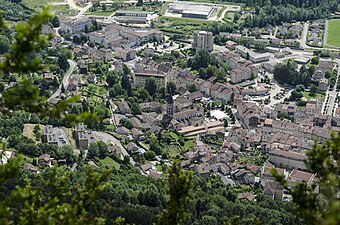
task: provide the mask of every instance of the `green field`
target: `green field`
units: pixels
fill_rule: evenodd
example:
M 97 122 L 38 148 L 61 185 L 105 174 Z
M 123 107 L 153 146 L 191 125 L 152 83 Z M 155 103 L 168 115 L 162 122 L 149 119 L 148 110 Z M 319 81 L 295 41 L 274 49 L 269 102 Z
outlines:
M 107 166 L 109 167 L 113 167 L 117 169 L 121 168 L 120 167 L 120 164 L 114 160 L 109 157 L 105 157 L 107 158 L 100 160 L 102 164 L 103 167 Z
M 109 16 L 113 14 L 115 12 L 107 12 L 101 11 L 97 11 L 91 12 L 89 11 L 85 13 L 85 15 L 92 16 Z
M 334 46 L 336 46 L 340 47 L 340 20 L 329 20 L 328 23 L 328 31 L 327 44 Z
M 303 92 L 303 97 L 304 97 L 308 100 L 306 101 L 310 101 L 310 99 L 322 99 L 324 98 L 324 94 L 319 92 L 316 93 L 315 96 L 311 95 L 310 92 L 306 91 Z
M 23 0 L 23 3 L 28 7 L 32 9 L 36 8 L 37 7 L 41 7 L 45 6 L 54 2 L 64 2 L 64 0 L 38 0 L 40 1 L 34 0 Z

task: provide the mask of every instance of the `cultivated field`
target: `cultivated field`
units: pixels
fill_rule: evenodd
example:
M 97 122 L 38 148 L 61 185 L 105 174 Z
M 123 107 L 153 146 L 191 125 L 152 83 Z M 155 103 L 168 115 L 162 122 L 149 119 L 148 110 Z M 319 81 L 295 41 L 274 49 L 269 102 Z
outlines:
M 328 44 L 332 46 L 336 46 L 340 47 L 340 20 L 329 20 L 328 23 L 328 31 L 327 44 Z

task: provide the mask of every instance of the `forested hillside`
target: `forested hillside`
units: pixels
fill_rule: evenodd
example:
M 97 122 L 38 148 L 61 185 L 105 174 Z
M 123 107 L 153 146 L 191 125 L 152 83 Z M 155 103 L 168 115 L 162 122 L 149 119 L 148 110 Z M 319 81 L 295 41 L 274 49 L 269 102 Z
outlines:
M 292 205 L 271 200 L 264 200 L 261 194 L 257 197 L 258 202 L 248 202 L 238 200 L 236 189 L 226 187 L 218 178 L 205 178 L 194 176 L 193 180 L 194 184 L 189 210 L 191 215 L 185 224 L 196 225 L 219 225 L 230 220 L 235 215 L 240 215 L 241 219 L 241 224 L 252 224 L 255 217 L 263 224 L 280 225 L 299 224 L 299 220 L 292 212 Z M 131 170 L 126 168 L 113 171 L 108 180 L 112 184 L 94 203 L 89 210 L 90 214 L 97 215 L 107 219 L 107 224 L 111 224 L 118 216 L 123 217 L 128 224 L 148 225 L 155 222 L 155 217 L 166 207 L 166 198 L 164 181 L 145 177 L 133 169 Z M 15 185 L 24 186 L 24 180 L 29 178 L 32 187 L 46 194 L 51 191 L 46 182 L 50 169 L 45 169 L 42 173 L 34 174 L 22 170 L 19 177 L 15 180 L 11 180 L 0 186 L 1 193 L 0 198 L 0 203 L 4 199 L 15 186 Z M 78 170 L 69 174 L 68 184 L 70 189 L 75 188 L 74 184 L 83 186 L 86 178 L 86 168 L 83 167 Z M 11 211 L 17 211 L 19 206 L 13 202 Z
M 250 7 L 255 7 L 255 14 L 246 18 L 244 26 L 249 27 L 255 27 L 257 26 L 262 27 L 268 24 L 276 25 L 284 22 L 288 22 L 294 20 L 298 21 L 302 21 L 313 20 L 323 18 L 327 18 L 331 12 L 335 12 L 339 10 L 339 0 L 273 0 L 269 1 L 261 0 L 230 0 L 233 2 L 242 3 Z
M 20 21 L 27 20 L 32 15 L 32 11 L 24 5 L 21 2 L 21 1 L 0 0 L 0 11 L 3 12 L 3 16 L 5 20 L 16 21 Z

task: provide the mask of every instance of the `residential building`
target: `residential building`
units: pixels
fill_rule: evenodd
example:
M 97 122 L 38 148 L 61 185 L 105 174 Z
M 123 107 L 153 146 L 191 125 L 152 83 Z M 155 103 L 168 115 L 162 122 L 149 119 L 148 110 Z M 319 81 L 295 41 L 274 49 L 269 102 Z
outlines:
M 268 161 L 277 166 L 282 168 L 291 169 L 307 170 L 307 168 L 304 162 L 307 158 L 307 156 L 303 154 L 290 151 L 278 150 L 273 150 L 269 152 L 269 157 Z
M 73 34 L 83 32 L 87 29 L 85 28 L 88 27 L 91 25 L 91 20 L 87 17 L 80 17 L 82 18 L 68 19 L 61 20 L 60 27 L 61 27 L 60 30 L 67 33 Z
M 124 61 L 129 61 L 135 59 L 136 55 L 136 51 L 133 49 L 129 48 L 123 49 L 125 48 L 116 48 L 115 51 L 115 57 Z
M 95 141 L 95 138 L 92 132 L 86 130 L 84 124 L 82 123 L 77 123 L 75 127 L 74 136 L 78 148 L 88 148 L 91 143 Z
M 213 36 L 212 32 L 200 31 L 195 31 L 194 34 L 193 48 L 197 50 L 200 49 L 202 49 L 211 52 L 213 49 Z
M 133 76 L 133 83 L 136 88 L 143 87 L 145 87 L 146 80 L 152 77 L 156 79 L 157 86 L 160 87 L 165 87 L 167 83 L 167 77 L 164 72 L 149 70 L 140 70 L 138 71 L 134 71 Z

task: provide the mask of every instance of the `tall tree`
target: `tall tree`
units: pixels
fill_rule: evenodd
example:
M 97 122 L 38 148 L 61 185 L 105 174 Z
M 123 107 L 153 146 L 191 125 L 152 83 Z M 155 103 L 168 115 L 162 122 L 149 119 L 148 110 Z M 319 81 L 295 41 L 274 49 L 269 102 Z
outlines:
M 168 176 L 167 180 L 168 184 L 168 188 L 167 192 L 169 196 L 168 202 L 167 203 L 167 207 L 164 211 L 160 216 L 158 222 L 155 224 L 160 225 L 179 225 L 183 224 L 190 215 L 187 211 L 190 200 L 190 193 L 192 186 L 192 172 L 184 172 L 181 168 L 180 163 L 175 161 L 171 167 L 168 172 Z
M 149 93 L 152 97 L 153 96 L 157 93 L 158 86 L 157 88 L 157 83 L 156 78 L 152 77 L 151 77 L 147 79 L 145 83 L 145 88 Z

